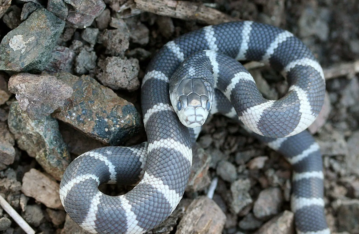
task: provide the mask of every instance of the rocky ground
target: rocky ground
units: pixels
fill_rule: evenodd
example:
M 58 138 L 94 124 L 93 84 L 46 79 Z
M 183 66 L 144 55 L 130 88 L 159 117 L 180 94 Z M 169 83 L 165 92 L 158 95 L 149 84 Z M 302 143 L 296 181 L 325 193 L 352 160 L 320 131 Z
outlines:
M 235 20 L 255 20 L 284 28 L 294 33 L 313 51 L 324 68 L 327 81 L 327 98 L 321 117 L 309 128 L 322 148 L 325 171 L 325 196 L 327 221 L 333 233 L 359 233 L 359 104 L 359 80 L 355 73 L 359 71 L 359 13 L 359 2 L 354 0 L 323 0 L 313 1 L 287 0 L 250 0 L 233 1 L 219 0 L 187 2 L 177 2 L 177 8 L 173 7 L 174 1 L 140 0 L 85 0 L 81 1 L 65 0 L 0 0 L 0 194 L 24 219 L 38 233 L 84 233 L 64 212 L 58 193 L 60 179 L 67 165 L 77 156 L 92 149 L 107 145 L 131 145 L 144 141 L 145 137 L 140 110 L 140 83 L 147 65 L 151 58 L 165 43 L 178 36 L 206 25 Z M 192 174 L 184 198 L 174 213 L 163 224 L 149 233 L 293 233 L 293 214 L 290 210 L 291 167 L 279 154 L 252 138 L 235 123 L 221 116 L 214 116 L 203 129 L 194 152 L 194 164 Z M 260 64 L 246 63 L 264 96 L 274 99 L 283 96 L 288 85 L 279 74 Z M 14 220 L 5 210 L 0 208 L 0 233 L 24 233 Z

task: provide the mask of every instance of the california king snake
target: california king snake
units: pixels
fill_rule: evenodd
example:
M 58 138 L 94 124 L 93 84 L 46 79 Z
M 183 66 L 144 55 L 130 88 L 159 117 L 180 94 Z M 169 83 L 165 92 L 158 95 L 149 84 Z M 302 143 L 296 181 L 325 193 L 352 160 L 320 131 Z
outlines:
M 216 89 L 213 95 L 213 101 L 210 105 L 211 114 L 219 112 L 233 118 L 237 118 L 255 135 L 274 149 L 282 153 L 293 166 L 293 182 L 292 209 L 295 214 L 295 222 L 298 233 L 325 234 L 330 233 L 325 220 L 324 211 L 322 159 L 319 148 L 310 134 L 304 131 L 314 120 L 320 111 L 324 99 L 325 81 L 321 67 L 307 47 L 298 39 L 288 32 L 275 27 L 248 21 L 211 26 L 186 34 L 166 44 L 151 61 L 142 83 L 141 103 L 148 143 L 132 147 L 106 147 L 87 152 L 74 160 L 66 170 L 60 186 L 60 197 L 66 211 L 73 220 L 86 230 L 93 233 L 142 233 L 153 228 L 165 220 L 176 207 L 183 195 L 190 172 L 193 140 L 198 133 L 197 128 L 190 129 L 181 124 L 175 112 L 180 109 L 178 103 L 172 107 L 169 92 L 169 79 L 175 80 L 177 75 L 200 76 L 210 71 Z M 287 78 L 289 86 L 289 93 L 278 101 L 265 100 L 257 90 L 253 80 L 240 64 L 231 59 L 261 61 L 268 64 Z M 113 197 L 105 195 L 97 190 L 100 183 L 134 184 L 142 178 L 133 190 L 124 195 Z

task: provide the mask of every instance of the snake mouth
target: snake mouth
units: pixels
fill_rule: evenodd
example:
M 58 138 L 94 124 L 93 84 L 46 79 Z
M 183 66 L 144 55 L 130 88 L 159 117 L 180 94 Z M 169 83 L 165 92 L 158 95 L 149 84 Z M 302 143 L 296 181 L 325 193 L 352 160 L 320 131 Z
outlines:
M 183 125 L 190 128 L 201 127 L 205 122 L 208 116 L 209 112 L 203 108 L 201 107 L 197 107 L 195 108 L 191 107 L 187 107 L 180 119 Z

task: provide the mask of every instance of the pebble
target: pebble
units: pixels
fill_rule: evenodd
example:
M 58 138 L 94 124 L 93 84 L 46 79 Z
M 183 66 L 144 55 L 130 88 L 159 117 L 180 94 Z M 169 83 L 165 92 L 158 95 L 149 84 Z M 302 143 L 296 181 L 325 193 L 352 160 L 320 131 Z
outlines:
M 7 166 L 13 164 L 15 160 L 16 155 L 16 151 L 14 147 L 15 141 L 13 136 L 10 132 L 8 128 L 6 123 L 4 123 L 0 122 L 0 170 L 3 170 L 7 168 Z
M 72 67 L 74 62 L 75 54 L 73 50 L 67 47 L 61 46 L 56 46 L 52 53 L 52 57 L 50 61 L 44 69 L 47 72 L 51 74 L 52 73 L 67 72 L 71 72 L 73 71 Z
M 127 21 L 128 28 L 130 32 L 130 37 L 132 42 L 140 45 L 144 45 L 148 44 L 149 40 L 149 29 L 143 24 L 139 22 L 133 21 Z
M 344 200 L 346 201 L 342 201 L 342 203 L 337 210 L 338 231 L 345 231 L 351 233 L 359 233 L 359 225 L 358 221 L 359 213 L 359 200 Z
M 92 46 L 96 44 L 99 33 L 99 29 L 97 28 L 86 28 L 82 31 L 81 36 L 81 38 L 85 41 L 92 45 Z
M 239 223 L 238 226 L 242 229 L 247 231 L 254 230 L 258 228 L 262 225 L 262 221 L 258 220 L 252 213 L 250 213 L 244 217 Z
M 249 193 L 250 187 L 251 187 L 249 179 L 239 179 L 231 184 L 231 188 L 230 189 L 232 197 L 230 204 L 230 208 L 231 210 L 234 214 L 238 214 L 243 210 L 252 205 L 253 200 L 252 199 Z
M 268 157 L 266 156 L 259 156 L 261 157 L 257 157 L 251 160 L 247 163 L 247 167 L 251 170 L 258 169 L 262 169 L 264 167 L 265 163 L 268 159 Z
M 89 51 L 85 48 L 83 46 L 80 50 L 80 51 L 75 60 L 75 65 L 74 70 L 76 73 L 82 75 L 80 74 L 93 73 L 95 70 L 96 66 L 97 56 L 95 51 Z
M 9 92 L 8 87 L 8 81 L 7 83 L 8 76 L 6 74 L 2 73 L 0 73 L 0 105 L 2 105 L 6 102 L 8 101 L 12 94 Z
M 47 10 L 48 10 L 58 17 L 63 20 L 67 20 L 66 19 L 69 13 L 69 10 L 67 6 L 63 0 L 48 0 L 47 5 Z
M 111 13 L 109 9 L 105 9 L 96 19 L 96 24 L 98 29 L 103 30 L 107 28 L 108 28 L 108 26 L 111 20 Z
M 123 56 L 125 51 L 129 48 L 129 36 L 127 33 L 123 33 L 121 30 L 117 29 L 111 30 L 105 29 L 99 36 L 98 43 L 99 43 L 106 47 L 106 49 L 105 53 L 109 55 L 116 56 Z
M 27 19 L 29 15 L 38 9 L 41 8 L 41 5 L 37 3 L 33 2 L 28 2 L 24 4 L 21 12 L 21 16 L 20 17 L 21 21 L 23 21 Z
M 43 74 L 45 75 L 36 75 L 25 73 L 20 73 L 11 77 L 9 81 L 9 88 L 10 92 L 15 93 L 21 109 L 27 113 L 31 119 L 41 119 L 48 116 L 60 107 L 64 106 L 66 100 L 70 98 L 73 93 L 73 89 L 69 86 L 63 82 L 59 80 L 54 76 Z
M 323 155 L 331 156 L 342 155 L 348 155 L 348 148 L 347 143 L 342 133 L 333 129 L 328 129 L 322 128 L 322 129 L 319 134 L 319 137 L 315 140 L 318 144 Z
M 79 77 L 66 73 L 57 74 L 57 78 L 73 88 L 75 94 L 70 99 L 67 106 L 60 108 L 59 112 L 53 114 L 54 117 L 70 125 L 91 137 L 96 139 L 103 143 L 114 145 L 122 144 L 136 135 L 142 128 L 142 121 L 141 117 L 133 104 L 117 96 L 112 90 L 101 85 L 93 78 L 89 76 L 83 76 Z
M 66 168 L 70 161 L 70 156 L 66 145 L 63 141 L 61 134 L 59 133 L 57 120 L 49 116 L 39 120 L 31 120 L 27 114 L 23 111 L 21 109 L 18 102 L 13 102 L 10 107 L 9 117 L 8 122 L 10 131 L 14 134 L 17 144 L 21 149 L 26 151 L 30 157 L 34 157 L 40 165 L 44 168 L 46 172 L 53 176 L 55 179 L 60 180 Z
M 8 9 L 11 5 L 12 0 L 0 0 L 0 18 L 2 18 L 5 13 L 6 13 Z
M 14 29 L 20 25 L 21 21 L 21 10 L 18 6 L 14 5 L 12 5 L 7 11 L 5 14 L 2 19 L 3 21 L 6 25 L 8 27 L 11 29 Z
M 23 215 L 23 218 L 31 225 L 37 227 L 41 224 L 45 217 L 43 212 L 40 206 L 38 205 L 28 205 Z
M 277 233 L 284 234 L 294 234 L 294 215 L 292 212 L 288 211 L 284 211 L 284 212 L 273 218 L 264 224 L 255 234 L 279 234 Z
M 156 20 L 156 24 L 157 24 L 161 34 L 166 38 L 170 38 L 174 32 L 175 28 L 173 22 L 171 18 L 166 16 L 157 16 Z
M 348 149 L 348 154 L 345 160 L 345 162 L 347 166 L 351 171 L 353 173 L 357 175 L 359 175 L 359 169 L 358 171 L 359 165 L 359 143 L 358 145 L 359 139 L 359 131 L 355 131 L 348 139 L 347 143 Z
M 37 201 L 42 203 L 49 208 L 58 209 L 62 209 L 62 205 L 60 200 L 59 191 L 59 184 L 54 180 L 48 176 L 41 172 L 35 169 L 32 169 L 24 175 L 22 182 L 23 182 L 21 190 L 26 196 L 34 198 Z
M 305 37 L 309 37 L 314 35 L 320 39 L 320 40 L 325 41 L 328 39 L 329 32 L 329 28 L 328 24 L 329 18 L 328 13 L 329 15 L 328 9 L 324 8 L 315 9 L 309 6 L 303 11 L 303 12 L 299 19 L 298 23 L 299 29 L 299 33 L 300 37 L 304 38 Z
M 359 100 L 359 82 L 357 78 L 350 79 L 350 82 L 346 85 L 344 89 L 340 91 L 341 96 L 340 101 L 340 105 L 344 107 L 348 107 L 350 106 L 357 105 Z
M 100 70 L 97 77 L 104 85 L 116 90 L 119 89 L 124 89 L 130 91 L 134 91 L 140 88 L 140 83 L 138 77 L 139 69 L 140 69 L 139 65 L 139 61 L 136 59 L 122 59 L 118 57 L 108 57 L 105 59 L 101 59 L 98 63 Z
M 218 176 L 219 176 L 225 181 L 230 182 L 234 182 L 237 178 L 237 171 L 235 166 L 231 163 L 227 161 L 221 160 L 218 164 L 216 172 Z
M 10 219 L 6 217 L 2 217 L 1 219 L 0 217 L 0 231 L 6 231 L 9 227 L 10 229 L 10 227 L 12 223 Z
M 214 201 L 206 197 L 200 197 L 192 201 L 192 202 L 188 207 L 186 211 L 177 228 L 176 234 L 185 234 L 189 233 L 206 234 L 217 234 L 222 232 L 226 220 L 226 216 Z
M 46 212 L 51 220 L 51 221 L 55 226 L 59 226 L 63 224 L 65 222 L 66 214 L 64 211 L 60 210 L 55 210 L 47 208 L 46 211 Z
M 34 70 L 43 70 L 51 58 L 52 52 L 56 45 L 56 43 L 60 36 L 64 28 L 65 22 L 61 20 L 48 11 L 42 8 L 37 10 L 29 16 L 29 18 L 22 23 L 16 28 L 11 31 L 2 39 L 0 47 L 1 47 L 2 51 L 0 63 L 0 70 L 16 72 Z M 32 31 L 28 29 L 32 27 Z
M 218 163 L 223 160 L 225 161 L 226 160 L 229 158 L 227 154 L 226 156 L 223 152 L 216 148 L 212 147 L 211 147 L 206 150 L 206 151 L 210 156 L 211 154 L 211 168 L 217 168 Z
M 250 160 L 251 159 L 257 156 L 263 155 L 265 153 L 261 150 L 253 149 L 249 149 L 251 150 L 241 151 L 237 152 L 235 155 L 235 162 L 239 165 L 244 164 Z
M 136 48 L 131 50 L 130 50 L 126 52 L 126 57 L 135 58 L 136 58 L 140 61 L 143 61 L 149 59 L 151 57 L 152 53 L 142 48 Z
M 283 197 L 282 192 L 279 188 L 275 187 L 271 187 L 261 191 L 258 198 L 254 203 L 253 212 L 256 218 L 260 219 L 264 219 L 270 217 L 279 213 L 284 200 Z
M 104 10 L 106 6 L 104 2 L 101 0 L 85 0 L 81 1 L 71 0 L 64 0 L 64 2 L 72 6 L 72 10 L 68 12 L 67 21 L 75 26 L 75 27 L 80 28 L 84 28 L 91 25 L 96 17 L 98 17 Z

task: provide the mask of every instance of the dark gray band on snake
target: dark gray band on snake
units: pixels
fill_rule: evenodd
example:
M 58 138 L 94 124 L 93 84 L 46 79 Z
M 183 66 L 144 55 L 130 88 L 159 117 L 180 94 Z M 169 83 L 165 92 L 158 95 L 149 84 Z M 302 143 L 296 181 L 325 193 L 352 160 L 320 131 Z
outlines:
M 60 186 L 60 196 L 65 209 L 73 220 L 88 231 L 95 233 L 142 233 L 158 225 L 172 213 L 183 195 L 190 171 L 192 157 L 190 133 L 195 134 L 180 123 L 170 103 L 168 82 L 176 70 L 184 60 L 197 52 L 209 49 L 208 57 L 218 88 L 224 90 L 225 95 L 232 101 L 235 111 L 223 94 L 216 92 L 215 99 L 211 112 L 217 111 L 232 117 L 237 114 L 241 122 L 263 141 L 283 154 L 294 167 L 292 206 L 295 216 L 297 230 L 301 233 L 329 233 L 324 214 L 322 161 L 318 146 L 307 132 L 301 132 L 310 125 L 320 111 L 324 98 L 325 82 L 321 68 L 310 51 L 296 38 L 288 32 L 271 26 L 250 22 L 236 22 L 207 27 L 180 37 L 166 44 L 151 61 L 142 84 L 142 108 L 148 144 L 130 148 L 120 147 L 107 147 L 88 152 L 74 160 L 66 171 Z M 219 52 L 225 56 L 241 60 L 263 61 L 284 74 L 288 80 L 290 91 L 286 97 L 277 101 L 266 100 L 256 91 L 255 84 L 242 74 L 235 76 L 239 72 L 221 68 L 221 55 L 217 57 L 215 52 Z M 139 184 L 127 194 L 116 197 L 107 196 L 98 191 L 98 185 L 109 181 L 124 184 L 131 184 L 143 176 Z M 146 171 L 142 170 L 146 160 Z M 230 77 L 235 78 L 230 80 L 223 81 Z

